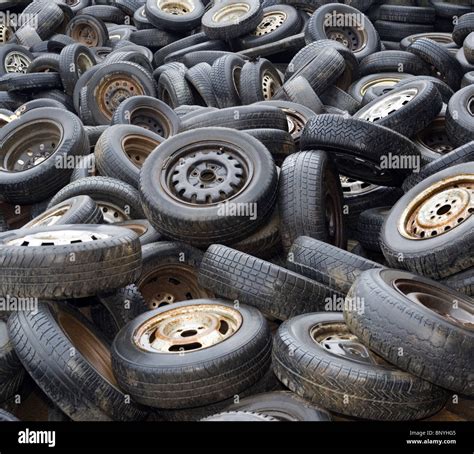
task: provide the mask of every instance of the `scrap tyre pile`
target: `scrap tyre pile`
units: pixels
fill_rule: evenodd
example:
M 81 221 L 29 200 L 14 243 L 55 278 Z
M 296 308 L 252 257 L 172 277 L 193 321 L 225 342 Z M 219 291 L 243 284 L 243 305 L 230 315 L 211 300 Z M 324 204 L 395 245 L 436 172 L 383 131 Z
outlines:
M 46 419 L 82 421 L 328 421 L 332 419 L 410 420 L 427 418 L 441 411 L 452 396 L 474 398 L 474 7 L 467 2 L 415 1 L 229 0 L 110 0 L 0 1 L 0 9 L 18 20 L 0 24 L 0 381 L 0 421 L 24 417 L 16 402 L 36 393 L 49 408 Z

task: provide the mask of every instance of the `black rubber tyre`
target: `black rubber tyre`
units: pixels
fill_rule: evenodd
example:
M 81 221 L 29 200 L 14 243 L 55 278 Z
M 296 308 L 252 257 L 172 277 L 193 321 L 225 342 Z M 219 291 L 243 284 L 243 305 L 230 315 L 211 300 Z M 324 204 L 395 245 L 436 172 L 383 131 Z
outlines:
M 120 421 L 143 420 L 146 413 L 128 400 L 124 394 L 118 387 L 112 372 L 109 345 L 98 330 L 79 312 L 63 302 L 57 305 L 50 303 L 39 303 L 38 312 L 17 312 L 10 317 L 8 327 L 12 342 L 19 358 L 28 372 L 46 395 L 65 413 L 74 421 Z
M 395 204 L 387 218 L 382 230 L 381 241 L 383 253 L 389 265 L 411 271 L 415 273 L 436 279 L 446 277 L 474 266 L 474 231 L 473 227 L 474 217 L 468 215 L 465 219 L 459 214 L 460 221 L 454 219 L 464 204 L 459 203 L 460 208 L 455 210 L 450 204 L 440 200 L 444 205 L 440 207 L 436 207 L 439 225 L 454 226 L 443 230 L 442 234 L 436 227 L 430 228 L 428 224 L 417 232 L 412 230 L 404 213 L 409 216 L 407 209 L 413 200 L 425 201 L 426 208 L 419 204 L 417 209 L 428 209 L 431 200 L 436 196 L 440 197 L 446 187 L 457 187 L 457 182 L 450 183 L 448 179 L 458 177 L 462 180 L 462 175 L 469 179 L 474 173 L 474 161 L 450 167 L 426 178 L 411 189 Z M 426 194 L 426 200 L 421 194 L 429 190 L 436 191 L 430 196 Z M 404 236 L 398 229 L 404 227 Z M 456 203 L 457 198 L 450 194 Z M 446 212 L 445 207 L 450 209 Z
M 305 30 L 305 39 L 307 43 L 324 39 L 332 39 L 333 34 L 330 27 L 327 27 L 327 18 L 337 18 L 335 22 L 340 21 L 341 14 L 349 20 L 344 19 L 344 23 L 352 24 L 354 16 L 358 18 L 356 27 L 342 27 L 342 32 L 346 36 L 347 45 L 354 53 L 358 60 L 380 50 L 380 39 L 376 30 L 367 16 L 351 6 L 333 3 L 318 8 L 307 23 Z M 365 31 L 361 37 L 353 30 L 357 27 Z M 334 28 L 337 31 L 341 30 L 336 23 Z
M 421 33 L 408 36 L 401 41 L 400 46 L 401 50 L 405 51 L 412 43 L 419 39 L 423 38 L 427 38 L 432 40 L 441 44 L 447 48 L 456 48 L 457 46 L 453 41 L 451 33 L 439 32 L 433 32 L 431 33 Z
M 309 237 L 299 237 L 295 241 L 289 251 L 287 259 L 287 265 L 288 269 L 328 286 L 338 292 L 344 295 L 348 293 L 353 283 L 362 272 L 369 269 L 377 268 L 381 268 L 382 265 L 326 243 Z
M 239 82 L 240 97 L 243 105 L 245 105 L 257 102 L 271 100 L 274 94 L 282 85 L 282 81 L 278 72 L 271 62 L 265 59 L 260 59 L 245 63 L 241 70 Z
M 458 164 L 474 161 L 474 141 L 466 144 L 448 153 L 437 158 L 421 168 L 420 171 L 409 176 L 404 182 L 402 186 L 403 190 L 406 192 L 425 179 L 438 172 Z
M 463 49 L 467 62 L 471 64 L 474 64 L 474 31 L 470 33 L 469 34 L 464 41 L 463 45 Z
M 447 104 L 454 93 L 453 89 L 448 86 L 445 82 L 436 77 L 430 76 L 414 76 L 410 75 L 410 76 L 401 80 L 396 84 L 396 88 L 398 88 L 417 80 L 424 80 L 432 82 L 436 87 L 440 93 L 443 100 L 443 103 Z
M 37 92 L 42 90 L 57 89 L 62 88 L 62 83 L 60 75 L 53 72 L 49 73 L 43 72 L 45 73 L 29 73 L 25 74 L 19 73 L 12 73 L 1 76 L 0 81 L 0 90 L 12 92 L 18 92 L 23 94 L 27 94 L 31 92 Z
M 196 407 L 220 401 L 239 393 L 259 380 L 267 371 L 270 361 L 272 339 L 266 320 L 257 310 L 243 304 L 237 307 L 226 301 L 202 299 L 180 303 L 143 314 L 123 328 L 116 337 L 112 347 L 112 358 L 115 375 L 121 387 L 137 401 L 151 407 L 179 409 Z M 238 313 L 241 318 L 240 328 L 229 337 L 221 342 L 203 349 L 182 342 L 181 354 L 178 349 L 161 352 L 157 350 L 140 348 L 133 340 L 133 333 L 145 323 L 164 315 L 169 311 L 176 314 L 185 310 L 190 316 L 197 310 L 223 310 L 233 315 Z M 196 374 L 199 369 L 200 380 L 196 383 Z M 226 321 L 227 331 L 231 327 Z
M 430 33 L 435 31 L 435 26 L 431 24 L 421 24 L 409 23 L 393 22 L 381 20 L 376 20 L 374 26 L 382 40 L 387 41 L 397 41 L 399 42 L 408 36 L 423 33 Z
M 10 413 L 2 409 L 0 409 L 0 422 L 16 422 L 20 421 L 20 420 Z
M 362 120 L 335 115 L 324 114 L 311 118 L 306 125 L 301 138 L 301 146 L 302 150 L 321 149 L 327 150 L 335 159 L 336 165 L 341 174 L 374 184 L 389 186 L 396 186 L 401 185 L 405 177 L 411 173 L 411 166 L 419 165 L 419 150 L 412 142 L 400 134 L 385 127 Z M 403 156 L 407 160 L 405 168 L 393 168 L 389 165 L 383 165 L 389 155 L 403 160 Z M 358 162 L 358 166 L 354 166 L 354 158 Z
M 443 105 L 442 97 L 434 84 L 429 81 L 423 80 L 415 80 L 410 83 L 406 83 L 401 87 L 395 87 L 388 93 L 377 98 L 363 107 L 354 114 L 354 118 L 360 119 L 372 122 L 391 129 L 407 137 L 412 137 L 429 125 L 440 112 Z M 403 101 L 400 103 L 400 97 Z
M 474 384 L 471 379 L 472 359 L 474 352 L 474 334 L 467 321 L 474 305 L 473 300 L 438 283 L 410 273 L 393 270 L 371 270 L 363 273 L 351 289 L 351 297 L 364 299 L 365 309 L 363 316 L 354 311 L 345 311 L 344 315 L 348 328 L 355 334 L 370 348 L 391 363 L 404 370 L 441 387 L 473 397 L 474 393 Z M 460 310 L 448 315 L 440 312 L 444 306 L 451 307 L 455 300 Z M 430 306 L 430 296 L 438 299 L 436 305 Z M 412 298 L 413 292 L 420 296 Z
M 453 275 L 441 281 L 442 284 L 455 290 L 458 292 L 460 292 L 472 297 L 474 296 L 474 267 L 464 271 Z
M 260 105 L 239 106 L 222 109 L 214 111 L 199 111 L 184 119 L 182 119 L 181 130 L 185 131 L 199 128 L 212 127 L 222 127 L 231 128 L 239 130 L 256 128 L 264 128 L 279 129 L 284 131 L 288 131 L 288 123 L 287 118 L 284 112 L 278 108 L 272 106 Z
M 268 415 L 260 414 L 255 412 L 243 411 L 230 411 L 224 412 L 206 417 L 200 421 L 207 422 L 276 422 L 279 420 Z
M 390 206 L 382 207 L 372 208 L 361 213 L 358 220 L 357 229 L 358 232 L 355 238 L 365 250 L 381 253 L 380 236 L 383 224 L 391 208 Z
M 53 197 L 49 203 L 49 207 L 75 196 L 84 195 L 88 195 L 98 204 L 102 211 L 106 223 L 113 223 L 131 219 L 141 219 L 145 217 L 140 202 L 140 197 L 138 191 L 130 185 L 122 181 L 107 177 L 99 176 L 93 176 L 86 178 L 81 178 L 72 182 L 66 186 Z M 88 168 L 86 162 L 85 169 Z
M 255 30 L 263 17 L 263 9 L 258 0 L 225 0 L 216 4 L 207 11 L 202 18 L 202 29 L 209 38 L 216 39 L 228 40 L 242 36 Z M 231 12 L 234 9 L 236 10 L 232 16 Z
M 294 139 L 289 132 L 284 131 L 277 129 L 256 129 L 242 130 L 246 133 L 259 140 L 271 153 L 277 166 L 281 166 L 286 157 L 296 152 L 297 151 Z
M 12 72 L 26 73 L 28 66 L 34 59 L 33 54 L 29 52 L 26 48 L 20 45 L 7 43 L 7 44 L 1 46 L 0 51 L 0 75 L 3 75 Z M 14 61 L 10 59 L 12 52 L 22 56 L 24 63 L 19 66 L 14 66 Z
M 274 100 L 282 100 L 300 104 L 310 109 L 317 114 L 322 113 L 324 109 L 324 105 L 322 101 L 315 92 L 307 80 L 303 76 L 298 76 L 286 82 L 276 94 L 275 92 Z
M 452 35 L 454 42 L 461 48 L 465 39 L 471 32 L 474 32 L 474 13 L 469 13 L 463 15 L 457 19 L 456 23 L 455 23 Z
M 469 85 L 473 85 L 474 83 L 474 71 L 470 71 L 466 73 L 465 73 L 462 80 L 461 84 L 461 88 L 464 88 L 468 86 Z
M 97 295 L 96 297 L 98 304 L 93 305 L 90 310 L 92 321 L 111 342 L 120 330 L 128 323 L 140 315 L 148 310 L 147 306 L 143 297 L 134 284 L 132 284 L 111 293 Z
M 59 62 L 60 58 L 58 54 L 48 53 L 44 53 L 35 58 L 28 66 L 27 73 L 50 72 L 60 72 L 60 64 Z
M 96 171 L 95 160 L 95 154 L 90 154 L 81 158 L 77 164 L 71 175 L 70 183 L 83 178 L 90 177 L 99 175 Z
M 335 245 L 343 250 L 347 244 L 343 222 L 342 208 L 343 202 L 341 184 L 333 163 L 327 153 L 320 151 L 305 151 L 291 155 L 284 161 L 280 174 L 278 203 L 280 215 L 280 229 L 284 250 L 288 251 L 295 239 L 301 236 L 308 236 Z
M 138 289 L 143 296 L 147 308 L 151 310 L 156 309 L 172 304 L 188 300 L 214 298 L 213 294 L 199 285 L 197 281 L 197 276 L 203 255 L 203 252 L 184 243 L 162 241 L 157 243 L 147 245 L 142 248 L 143 259 L 141 273 L 136 282 Z
M 66 30 L 66 34 L 75 40 L 87 47 L 104 47 L 108 45 L 109 41 L 109 33 L 105 23 L 101 20 L 93 16 L 82 14 L 84 15 L 77 15 L 69 22 Z M 91 31 L 85 34 L 85 38 L 81 33 L 83 29 Z
M 245 60 L 236 54 L 226 54 L 215 61 L 212 66 L 212 72 L 211 76 L 213 89 L 219 108 L 223 108 L 235 106 L 241 104 L 239 83 L 240 85 L 240 76 L 242 69 L 245 64 Z
M 338 87 L 334 85 L 329 87 L 322 93 L 320 98 L 324 105 L 334 107 L 339 109 L 352 115 L 360 108 L 360 103 L 356 100 L 350 95 Z
M 112 226 L 82 225 L 53 226 L 33 228 L 25 230 L 15 230 L 0 234 L 0 245 L 4 258 L 0 265 L 0 274 L 2 278 L 0 286 L 2 294 L 15 296 L 56 299 L 89 297 L 97 293 L 120 288 L 134 281 L 140 273 L 141 261 L 141 249 L 137 234 L 128 230 Z
M 0 172 L 0 199 L 11 203 L 28 204 L 42 201 L 53 195 L 69 181 L 72 171 L 66 164 L 89 152 L 89 142 L 81 122 L 74 114 L 55 108 L 42 108 L 33 110 L 1 128 L 0 135 L 0 148 L 4 159 L 8 152 L 17 157 L 15 162 L 4 163 L 6 169 Z M 23 168 L 20 162 L 24 147 L 28 147 L 38 148 L 38 153 L 49 153 L 48 158 L 38 164 Z
M 294 318 L 282 324 L 276 334 L 273 352 L 273 368 L 278 378 L 291 390 L 305 399 L 331 411 L 359 418 L 374 420 L 408 420 L 425 418 L 439 411 L 443 407 L 448 395 L 442 390 L 421 379 L 390 366 L 376 362 L 373 354 L 355 338 L 351 344 L 358 353 L 350 354 L 333 354 L 329 348 L 325 347 L 324 338 L 340 332 L 342 336 L 350 334 L 344 322 L 342 314 L 306 314 Z M 319 342 L 313 338 L 318 335 Z
M 140 65 L 130 62 L 121 62 L 105 65 L 101 65 L 88 82 L 86 98 L 90 113 L 95 125 L 104 124 L 109 124 L 117 107 L 126 99 L 138 94 L 155 97 L 156 93 L 156 88 L 155 83 L 150 73 Z M 123 90 L 119 92 L 120 96 L 115 95 L 109 100 L 106 99 L 106 95 L 105 88 L 116 82 L 116 79 L 122 80 L 122 85 L 124 78 L 131 87 L 125 94 Z M 108 106 L 106 108 L 100 106 Z
M 407 49 L 407 51 L 416 55 L 419 57 L 432 67 L 432 75 L 438 77 L 450 86 L 454 90 L 459 89 L 463 74 L 463 70 L 461 65 L 452 54 L 451 52 L 442 45 L 436 42 L 426 38 L 421 38 L 410 45 Z
M 474 106 L 473 102 L 474 96 L 474 85 L 468 85 L 468 86 L 456 92 L 450 99 L 446 113 L 446 131 L 451 142 L 456 146 L 460 146 L 474 140 L 474 130 L 473 126 L 474 122 Z
M 223 51 L 204 50 L 202 51 L 196 51 L 191 53 L 187 53 L 183 58 L 183 63 L 188 69 L 199 63 L 207 63 L 212 66 L 217 59 L 225 55 L 231 55 L 233 52 Z
M 218 107 L 218 102 L 213 89 L 212 78 L 212 67 L 206 63 L 198 63 L 188 70 L 186 72 L 185 77 L 193 93 L 193 97 L 196 102 L 205 106 L 214 107 Z
M 271 154 L 258 140 L 248 135 L 234 130 L 219 128 L 203 128 L 179 134 L 169 139 L 160 146 L 159 153 L 153 153 L 148 159 L 142 169 L 140 177 L 140 189 L 143 206 L 149 220 L 156 229 L 166 237 L 198 246 L 204 247 L 215 242 L 231 243 L 241 240 L 258 229 L 271 215 L 276 200 L 277 182 L 277 171 Z M 190 182 L 197 176 L 179 175 L 177 156 L 181 156 L 181 162 L 186 162 L 196 171 L 201 173 L 201 167 L 195 167 L 198 163 L 215 166 L 217 174 L 213 178 L 217 179 L 217 188 L 222 184 L 220 194 L 214 193 L 215 180 L 206 180 L 198 176 L 200 191 Z M 246 206 L 255 206 L 258 214 L 254 217 L 250 211 L 235 213 L 235 208 L 242 203 Z M 214 147 L 224 147 L 225 152 L 214 156 L 215 151 L 201 156 L 201 153 L 212 143 Z M 233 161 L 238 163 L 237 169 L 247 167 L 246 175 L 235 170 Z M 199 156 L 191 155 L 190 149 L 198 150 L 201 146 Z M 229 181 L 233 181 L 237 189 L 227 187 Z M 234 207 L 234 212 L 225 210 L 230 207 Z M 221 174 L 222 169 L 226 169 L 227 174 Z M 176 172 L 171 176 L 172 168 Z M 228 202 L 229 194 L 233 198 Z
M 430 74 L 430 69 L 426 63 L 419 57 L 411 53 L 404 51 L 389 50 L 385 51 L 377 52 L 366 57 L 360 62 L 359 69 L 361 77 L 376 73 L 383 73 L 396 72 L 409 73 L 415 75 L 426 75 Z
M 179 50 L 169 54 L 165 58 L 165 63 L 176 62 L 183 62 L 184 58 L 187 54 L 196 52 L 201 51 L 209 50 L 220 51 L 228 51 L 228 46 L 226 42 L 219 40 L 209 40 L 184 49 Z
M 101 136 L 95 148 L 95 164 L 100 175 L 117 179 L 129 184 L 134 187 L 138 188 L 140 171 L 147 158 L 165 139 L 151 131 L 145 129 L 139 126 L 129 125 L 115 125 L 108 128 Z
M 247 49 L 271 43 L 275 41 L 295 35 L 301 31 L 303 24 L 301 17 L 297 10 L 289 5 L 280 4 L 263 8 L 263 17 L 261 21 L 253 31 L 247 35 L 240 38 L 236 42 L 241 49 Z
M 172 69 L 164 71 L 159 78 L 157 90 L 158 99 L 160 99 L 173 109 L 181 105 L 191 105 L 195 104 L 195 100 L 193 94 L 184 74 L 177 70 Z
M 356 81 L 349 87 L 347 91 L 355 100 L 361 103 L 365 94 L 370 87 L 385 87 L 389 89 L 394 86 L 402 80 L 409 79 L 414 76 L 410 74 L 401 73 L 395 72 L 397 73 L 378 73 L 365 76 Z
M 73 95 L 75 86 L 81 75 L 96 64 L 96 60 L 92 52 L 85 46 L 78 44 L 72 44 L 65 47 L 61 52 L 59 59 L 59 70 L 64 89 L 68 95 Z
M 33 219 L 22 227 L 23 229 L 28 228 L 34 228 L 43 226 L 75 224 L 101 224 L 103 221 L 103 215 L 96 203 L 88 196 L 83 195 L 71 198 L 57 204 L 48 209 L 38 216 Z
M 161 236 L 146 219 L 137 219 L 135 220 L 125 221 L 115 224 L 121 227 L 127 228 L 135 232 L 139 237 L 140 242 L 142 247 L 148 244 L 160 241 L 162 238 Z
M 209 41 L 204 32 L 200 32 L 186 37 L 181 39 L 176 40 L 164 46 L 160 49 L 154 54 L 154 63 L 157 68 L 163 64 L 166 56 L 170 54 L 179 50 L 186 49 L 197 44 Z
M 64 105 L 57 101 L 56 100 L 39 98 L 35 100 L 29 101 L 24 104 L 17 109 L 16 109 L 14 113 L 16 116 L 20 116 L 32 110 L 39 108 L 44 108 L 46 107 L 63 109 Z
M 328 412 L 309 403 L 298 396 L 288 391 L 276 391 L 268 393 L 259 394 L 247 397 L 228 407 L 227 411 L 237 411 L 254 412 L 272 417 L 280 421 L 331 421 L 331 417 Z
M 78 15 L 84 14 L 88 15 L 93 16 L 105 22 L 113 23 L 118 24 L 123 24 L 126 17 L 123 11 L 115 6 L 107 5 L 94 5 L 83 8 L 79 11 Z
M 4 321 L 0 320 L 0 379 L 2 386 L 0 390 L 0 402 L 4 402 L 14 396 L 19 390 L 23 381 L 24 375 L 24 370 L 14 350 L 7 330 L 7 326 Z
M 227 247 L 218 245 L 211 245 L 204 255 L 199 272 L 199 283 L 221 297 L 253 306 L 265 314 L 280 320 L 285 320 L 303 313 L 318 311 L 324 311 L 327 303 L 332 301 L 333 295 L 342 296 L 327 286 L 276 265 Z
M 194 29 L 201 24 L 201 19 L 205 11 L 203 3 L 199 0 L 188 0 L 174 3 L 169 5 L 165 3 L 164 6 L 167 8 L 161 8 L 161 2 L 154 0 L 147 0 L 145 6 L 145 12 L 147 20 L 157 28 L 167 30 L 178 32 L 186 32 Z
M 386 5 L 381 5 L 378 9 L 378 19 L 394 22 L 402 22 L 404 23 L 409 22 L 419 24 L 434 24 L 436 14 L 434 8 L 417 6 L 415 7 L 411 6 L 393 5 L 388 4 Z

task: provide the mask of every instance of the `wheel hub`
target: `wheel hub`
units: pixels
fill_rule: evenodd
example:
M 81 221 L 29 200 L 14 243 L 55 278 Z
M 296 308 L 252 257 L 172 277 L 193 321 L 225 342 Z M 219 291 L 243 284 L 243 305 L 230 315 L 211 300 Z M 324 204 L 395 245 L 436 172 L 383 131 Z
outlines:
M 216 345 L 226 340 L 236 333 L 242 324 L 242 317 L 239 312 L 228 306 L 208 304 L 202 304 L 171 309 L 156 316 L 146 322 L 138 328 L 134 336 L 134 341 L 137 346 L 146 351 L 165 353 L 181 353 L 201 350 Z
M 412 88 L 414 89 L 407 89 L 400 92 L 389 95 L 375 103 L 374 105 L 365 111 L 360 117 L 361 118 L 367 121 L 374 122 L 386 117 L 400 109 L 413 99 L 418 93 L 418 89 Z
M 98 47 L 99 43 L 99 38 L 95 28 L 87 24 L 78 24 L 76 28 L 72 34 L 75 40 L 82 43 L 88 47 Z
M 262 20 L 258 26 L 257 26 L 256 30 L 251 33 L 254 36 L 263 36 L 268 34 L 276 30 L 285 22 L 287 16 L 284 12 L 276 11 L 265 14 Z
M 26 73 L 29 65 L 31 61 L 27 56 L 21 53 L 16 52 L 12 52 L 6 55 L 5 62 L 5 69 L 7 73 Z
M 248 4 L 244 3 L 234 3 L 236 4 L 229 5 L 222 8 L 213 15 L 213 21 L 218 23 L 225 22 L 238 22 L 241 17 L 248 13 L 250 8 Z
M 421 240 L 438 236 L 455 228 L 471 217 L 474 212 L 474 176 L 465 175 L 448 179 L 427 189 L 411 202 L 401 217 L 398 228 L 400 234 L 410 239 Z
M 271 100 L 273 97 L 276 91 L 280 88 L 281 84 L 277 82 L 274 78 L 269 72 L 265 71 L 262 78 L 262 90 L 264 97 L 265 100 Z
M 359 51 L 364 48 L 366 44 L 366 40 L 364 32 L 351 27 L 327 27 L 326 30 L 326 36 L 330 39 L 339 42 L 349 49 L 353 51 Z
M 113 224 L 126 221 L 131 219 L 130 215 L 125 212 L 124 210 L 116 205 L 109 202 L 100 201 L 96 201 L 97 204 L 103 215 L 105 223 L 109 224 Z
M 134 80 L 123 76 L 108 78 L 103 81 L 98 88 L 97 95 L 101 111 L 108 119 L 112 118 L 113 114 L 119 105 L 125 100 L 133 96 L 142 95 L 144 94 L 141 85 Z
M 170 172 L 170 187 L 174 196 L 181 200 L 192 204 L 203 205 L 214 204 L 228 199 L 236 195 L 242 190 L 248 179 L 248 170 L 246 164 L 239 154 L 223 146 L 209 151 L 193 151 L 186 153 L 175 163 Z M 202 150 L 202 147 L 196 146 L 195 150 Z

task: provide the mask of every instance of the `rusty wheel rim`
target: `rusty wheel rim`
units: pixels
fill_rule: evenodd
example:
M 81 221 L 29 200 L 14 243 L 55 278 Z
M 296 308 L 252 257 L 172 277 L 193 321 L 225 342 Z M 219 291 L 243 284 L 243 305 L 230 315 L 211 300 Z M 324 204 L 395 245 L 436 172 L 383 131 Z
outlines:
M 298 112 L 294 110 L 285 108 L 286 109 L 282 109 L 285 114 L 287 118 L 289 132 L 294 140 L 299 140 L 307 120 L 303 115 Z
M 458 295 L 453 298 L 453 295 L 443 289 L 430 285 L 426 283 L 408 279 L 396 279 L 391 283 L 395 289 L 410 300 L 416 303 L 424 306 L 459 326 L 470 330 L 474 330 L 474 309 L 472 303 Z
M 64 311 L 60 310 L 57 315 L 57 321 L 61 328 L 72 344 L 95 370 L 110 383 L 116 386 L 117 384 L 113 373 L 111 357 L 110 351 L 106 345 L 91 331 L 82 323 L 70 314 Z
M 188 265 L 183 264 L 166 265 L 158 267 L 140 279 L 137 285 L 147 304 L 150 309 L 154 309 L 169 305 L 178 302 L 189 300 L 212 297 L 213 295 L 200 287 L 198 283 L 197 274 L 194 268 Z
M 287 14 L 282 11 L 273 11 L 265 14 L 262 20 L 257 27 L 250 35 L 257 36 L 263 36 L 268 34 L 278 29 L 284 23 L 287 18 Z
M 132 164 L 136 167 L 140 169 L 149 155 L 152 153 L 159 144 L 159 142 L 149 138 L 143 136 L 137 135 L 129 135 L 123 139 L 122 144 L 122 148 L 124 152 Z
M 143 350 L 157 353 L 176 354 L 201 350 L 220 344 L 234 335 L 242 325 L 243 320 L 241 314 L 231 307 L 215 304 L 201 304 L 197 305 L 186 306 L 168 310 L 144 322 L 136 331 L 133 337 L 135 345 Z
M 168 14 L 175 15 L 183 15 L 188 14 L 194 10 L 194 6 L 192 2 L 189 2 L 185 0 L 176 1 L 176 0 L 172 1 L 166 0 L 159 0 L 156 5 L 164 12 Z
M 359 118 L 371 122 L 376 122 L 388 116 L 402 108 L 417 96 L 418 92 L 417 88 L 410 88 L 387 95 L 382 99 L 375 101 L 371 107 L 367 108 Z
M 4 142 L 0 155 L 0 168 L 5 171 L 12 172 L 19 172 L 28 170 L 40 164 L 53 155 L 62 141 L 63 135 L 62 128 L 56 123 L 46 120 L 41 120 L 26 124 L 16 129 L 12 135 Z
M 87 47 L 99 47 L 100 41 L 99 34 L 95 27 L 91 26 L 90 24 L 84 23 L 77 23 L 74 27 L 71 33 L 71 36 L 74 40 L 83 44 Z
M 254 172 L 253 165 L 243 151 L 236 147 L 231 147 L 221 143 L 203 141 L 186 146 L 175 154 L 171 162 L 167 167 L 166 171 L 161 173 L 161 185 L 167 194 L 182 203 L 203 206 L 212 206 L 234 198 L 244 191 L 252 179 Z
M 471 218 L 474 212 L 474 175 L 461 175 L 448 178 L 429 187 L 411 201 L 400 218 L 398 226 L 399 233 L 408 239 L 417 240 L 424 240 L 442 235 L 456 228 Z
M 71 207 L 72 206 L 68 204 L 49 212 L 44 213 L 38 217 L 38 219 L 32 221 L 25 226 L 25 227 L 29 228 L 45 226 L 51 226 L 57 224 L 62 217 L 68 212 Z
M 454 149 L 447 135 L 445 125 L 445 116 L 439 117 L 434 120 L 429 127 L 419 133 L 415 138 L 415 142 L 428 149 L 438 154 L 442 155 L 448 153 Z
M 100 111 L 107 119 L 111 120 L 116 109 L 123 101 L 133 96 L 144 95 L 143 87 L 135 80 L 122 74 L 116 76 L 103 78 L 97 90 L 96 97 Z
M 345 323 L 341 322 L 328 322 L 326 323 L 319 323 L 310 328 L 310 335 L 313 341 L 320 346 L 327 352 L 336 356 L 360 363 L 394 368 L 360 342 L 358 338 L 350 332 Z

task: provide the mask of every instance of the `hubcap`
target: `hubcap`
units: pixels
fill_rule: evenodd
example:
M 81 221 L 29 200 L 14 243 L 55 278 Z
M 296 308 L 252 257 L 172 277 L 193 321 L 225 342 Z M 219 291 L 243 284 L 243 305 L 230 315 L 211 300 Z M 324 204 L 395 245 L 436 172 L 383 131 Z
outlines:
M 400 109 L 414 98 L 417 94 L 419 90 L 412 88 L 414 89 L 408 89 L 391 94 L 375 103 L 363 113 L 360 117 L 361 118 L 367 121 L 374 122 L 386 117 Z
M 44 246 L 57 246 L 90 242 L 109 238 L 109 235 L 101 233 L 84 230 L 56 230 L 58 231 L 44 232 L 40 232 L 32 234 L 27 234 L 21 237 L 6 242 L 5 244 L 13 246 L 27 246 L 31 247 Z
M 231 5 L 225 6 L 215 13 L 212 19 L 213 21 L 218 23 L 225 22 L 238 22 L 239 19 L 246 14 L 247 14 L 250 9 L 249 5 L 245 3 L 236 3 Z
M 408 239 L 421 240 L 439 236 L 457 227 L 471 217 L 474 212 L 474 175 L 461 175 L 444 180 L 430 187 L 417 196 L 408 206 L 402 215 L 398 227 L 399 233 Z
M 26 73 L 29 65 L 31 61 L 27 56 L 21 53 L 15 52 L 11 52 L 6 56 L 4 66 L 5 64 L 5 69 L 7 73 Z
M 197 351 L 219 344 L 229 338 L 236 333 L 242 324 L 242 317 L 238 311 L 230 307 L 216 304 L 202 304 L 171 309 L 160 314 L 147 321 L 138 328 L 134 336 L 134 341 L 137 346 L 146 351 L 164 353 L 175 353 Z
M 448 319 L 459 326 L 474 330 L 474 309 L 472 304 L 466 299 L 460 298 L 456 295 L 453 299 L 453 295 L 429 284 L 407 279 L 397 279 L 392 282 L 394 288 L 412 301 L 422 305 L 432 310 L 442 316 Z
M 102 212 L 105 223 L 109 224 L 113 224 L 126 221 L 130 219 L 130 215 L 125 212 L 125 210 L 116 205 L 109 202 L 99 201 L 95 201 Z
M 195 205 L 212 205 L 234 197 L 243 190 L 251 179 L 253 174 L 253 167 L 244 157 L 240 150 L 214 144 L 200 143 L 191 145 L 177 154 L 173 163 L 165 174 L 162 185 L 169 194 L 180 201 Z
M 263 36 L 268 34 L 278 29 L 285 21 L 287 17 L 286 13 L 278 11 L 270 12 L 264 15 L 263 19 L 257 27 L 251 34 L 254 36 Z

